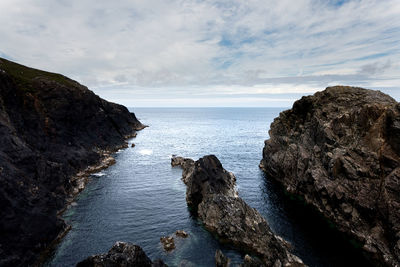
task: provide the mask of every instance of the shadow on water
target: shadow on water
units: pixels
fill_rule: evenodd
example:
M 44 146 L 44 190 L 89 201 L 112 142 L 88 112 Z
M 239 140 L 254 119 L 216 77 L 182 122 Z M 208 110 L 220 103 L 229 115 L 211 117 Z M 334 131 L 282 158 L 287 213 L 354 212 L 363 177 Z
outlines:
M 273 216 L 279 216 L 280 218 L 271 219 L 279 224 L 271 222 L 271 228 L 278 234 L 290 242 L 294 248 L 293 252 L 301 258 L 308 266 L 373 266 L 364 256 L 358 243 L 336 229 L 333 223 L 324 218 L 315 208 L 307 204 L 302 200 L 285 192 L 282 186 L 272 179 L 268 178 L 266 174 L 262 173 L 264 180 L 264 200 L 268 205 L 273 207 Z

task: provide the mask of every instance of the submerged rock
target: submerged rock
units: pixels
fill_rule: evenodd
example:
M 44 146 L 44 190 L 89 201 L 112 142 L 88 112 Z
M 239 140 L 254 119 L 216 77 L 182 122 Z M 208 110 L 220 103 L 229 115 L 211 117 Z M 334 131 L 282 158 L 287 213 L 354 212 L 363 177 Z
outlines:
M 304 97 L 295 102 L 292 109 L 282 112 L 271 125 L 269 133 L 270 139 L 266 141 L 260 166 L 268 175 L 283 185 L 286 191 L 299 196 L 312 205 L 341 231 L 354 238 L 356 242 L 375 263 L 390 266 L 400 266 L 400 104 L 390 97 L 380 92 L 353 87 L 335 86 L 311 96 Z
M 177 230 L 175 233 L 175 234 L 177 237 L 186 238 L 190 235 L 189 234 L 182 230 Z
M 278 261 L 289 266 L 296 264 L 302 265 L 302 261 L 288 251 L 284 242 L 279 238 L 273 234 L 264 218 L 254 209 L 249 206 L 239 197 L 235 188 L 235 176 L 231 173 L 225 170 L 219 160 L 213 154 L 202 158 L 195 162 L 193 160 L 180 158 L 177 160 L 172 159 L 173 164 L 178 165 L 180 164 L 183 168 L 183 179 L 187 186 L 186 195 L 187 204 L 191 208 L 193 212 L 204 224 L 209 231 L 218 235 L 220 241 L 230 243 L 243 250 L 251 252 L 261 257 L 264 265 L 271 266 Z
M 130 243 L 122 242 L 116 242 L 110 250 L 105 254 L 93 255 L 82 261 L 77 264 L 77 267 L 127 267 L 131 266 L 144 267 L 157 267 L 168 266 L 161 260 L 157 260 L 153 262 L 149 259 L 141 247 Z
M 174 238 L 170 236 L 166 236 L 168 237 L 162 237 L 160 238 L 160 242 L 162 243 L 164 250 L 169 251 L 173 250 L 174 248 L 175 250 L 175 245 Z
M 78 192 L 84 187 L 86 174 L 99 169 L 92 166 L 98 166 L 102 159 L 109 156 L 106 152 L 125 146 L 124 139 L 144 127 L 124 106 L 105 101 L 77 82 L 61 75 L 42 71 L 26 67 L 0 58 L 0 131 L 0 266 L 25 266 L 33 264 L 38 258 L 39 254 L 68 229 L 65 223 L 56 214 L 65 207 L 66 199 L 71 199 L 73 194 Z M 111 158 L 103 162 L 105 167 L 113 163 Z

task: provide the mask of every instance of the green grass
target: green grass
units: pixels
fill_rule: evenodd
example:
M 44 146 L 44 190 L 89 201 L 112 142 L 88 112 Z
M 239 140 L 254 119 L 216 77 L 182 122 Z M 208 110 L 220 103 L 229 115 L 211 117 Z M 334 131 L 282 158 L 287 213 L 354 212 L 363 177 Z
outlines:
M 12 77 L 18 88 L 26 92 L 32 92 L 32 93 L 36 91 L 33 81 L 36 78 L 41 77 L 58 83 L 64 85 L 70 86 L 75 84 L 75 82 L 64 76 L 60 74 L 53 73 L 27 67 L 13 62 L 2 58 L 0 58 L 0 70 L 4 70 L 6 73 Z

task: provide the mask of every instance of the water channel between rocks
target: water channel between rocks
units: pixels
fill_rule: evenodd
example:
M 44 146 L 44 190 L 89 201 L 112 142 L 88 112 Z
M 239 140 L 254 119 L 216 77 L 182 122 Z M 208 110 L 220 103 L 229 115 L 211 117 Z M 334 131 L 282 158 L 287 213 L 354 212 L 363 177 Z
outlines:
M 171 167 L 170 159 L 173 154 L 196 159 L 208 154 L 216 154 L 225 168 L 236 175 L 239 194 L 249 205 L 257 209 L 267 220 L 273 231 L 292 243 L 295 253 L 311 266 L 343 266 L 347 256 L 343 248 L 325 240 L 322 233 L 317 231 L 310 220 L 310 225 L 285 202 L 277 186 L 268 179 L 258 167 L 262 154 L 264 140 L 268 138 L 269 125 L 283 108 L 136 108 L 132 110 L 143 123 L 150 126 L 138 133 L 137 137 L 129 140 L 129 144 L 135 143 L 135 147 L 122 150 L 115 154 L 116 164 L 101 172 L 91 176 L 91 180 L 74 204 L 64 215 L 64 218 L 73 228 L 57 247 L 47 266 L 72 266 L 89 255 L 106 252 L 116 241 L 127 241 L 140 245 L 151 259 L 161 258 L 170 266 L 177 266 L 181 263 L 190 262 L 195 266 L 214 266 L 214 256 L 216 249 L 220 248 L 235 263 L 241 263 L 243 255 L 230 247 L 222 245 L 197 222 L 189 213 L 185 199 L 185 186 L 181 180 L 181 169 Z M 159 241 L 160 236 L 173 234 L 177 230 L 185 230 L 190 236 L 186 239 L 177 239 L 177 248 L 169 253 L 164 252 Z

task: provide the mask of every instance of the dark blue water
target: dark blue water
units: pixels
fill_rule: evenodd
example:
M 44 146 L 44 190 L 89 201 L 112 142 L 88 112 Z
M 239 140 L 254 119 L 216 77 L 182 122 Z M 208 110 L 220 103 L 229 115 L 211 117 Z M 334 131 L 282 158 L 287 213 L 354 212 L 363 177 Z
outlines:
M 236 174 L 239 194 L 248 204 L 257 209 L 263 214 L 274 231 L 292 243 L 295 253 L 311 266 L 340 266 L 343 262 L 337 252 L 332 252 L 323 240 L 313 237 L 320 235 L 301 225 L 287 208 L 275 185 L 270 182 L 259 169 L 258 165 L 262 156 L 263 141 L 268 138 L 269 125 L 282 109 L 276 108 L 162 108 L 137 108 L 133 110 L 142 122 L 151 126 L 138 133 L 137 137 L 128 141 L 137 145 L 133 148 L 129 148 L 119 151 L 115 156 L 117 163 L 109 168 L 93 176 L 87 187 L 79 196 L 74 204 L 64 215 L 65 220 L 72 225 L 72 229 L 59 245 L 48 265 L 53 266 L 72 266 L 90 255 L 105 252 L 117 241 L 127 241 L 140 245 L 151 259 L 161 258 L 170 266 L 178 266 L 183 261 L 188 261 L 197 266 L 213 266 L 215 250 L 220 248 L 236 263 L 241 263 L 243 255 L 229 247 L 220 245 L 213 236 L 203 229 L 200 223 L 190 216 L 185 199 L 185 186 L 181 180 L 181 169 L 170 167 L 170 157 L 174 154 L 195 159 L 208 154 L 215 154 L 220 160 L 225 168 Z M 159 241 L 161 236 L 173 234 L 179 228 L 191 234 L 188 239 L 179 239 L 175 250 L 169 253 L 164 252 Z

